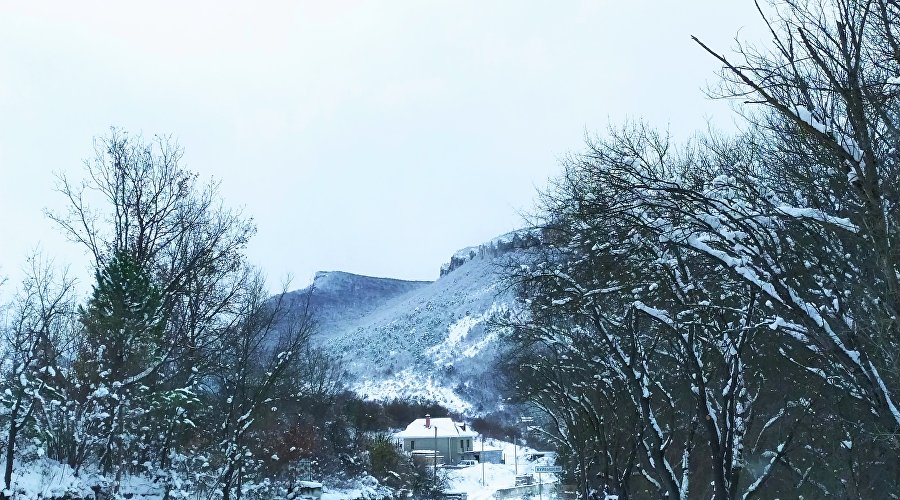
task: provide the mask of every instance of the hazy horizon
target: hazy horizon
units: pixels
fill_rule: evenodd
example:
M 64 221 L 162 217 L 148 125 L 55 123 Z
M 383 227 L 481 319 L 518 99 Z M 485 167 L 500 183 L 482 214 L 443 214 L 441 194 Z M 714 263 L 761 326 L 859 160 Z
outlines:
M 729 51 L 737 33 L 752 40 L 760 31 L 752 2 L 730 5 L 708 1 L 660 5 L 653 2 L 492 3 L 460 2 L 377 2 L 241 4 L 198 3 L 108 4 L 100 3 L 50 4 L 0 3 L 0 162 L 2 166 L 0 274 L 15 280 L 29 250 L 39 245 L 48 255 L 72 264 L 74 273 L 86 275 L 87 259 L 41 214 L 44 207 L 59 208 L 63 199 L 53 192 L 55 171 L 79 179 L 83 160 L 91 156 L 93 138 L 116 126 L 138 135 L 172 134 L 185 149 L 184 164 L 203 178 L 219 178 L 224 202 L 254 217 L 259 231 L 248 249 L 249 259 L 265 271 L 274 289 L 285 275 L 294 275 L 293 288 L 304 287 L 318 270 L 413 280 L 433 280 L 453 252 L 521 227 L 538 191 L 559 171 L 559 157 L 582 148 L 584 134 L 602 133 L 607 126 L 638 118 L 683 138 L 708 125 L 730 128 L 733 118 L 727 102 L 707 100 L 701 89 L 715 80 L 719 65 L 689 39 L 695 34 L 717 49 Z

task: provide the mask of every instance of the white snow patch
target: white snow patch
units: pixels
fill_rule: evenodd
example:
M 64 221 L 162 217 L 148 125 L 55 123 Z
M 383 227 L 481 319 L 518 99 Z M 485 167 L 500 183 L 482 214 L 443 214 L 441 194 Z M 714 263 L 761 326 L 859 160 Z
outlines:
M 468 412 L 472 405 L 461 398 L 451 389 L 432 378 L 415 373 L 409 368 L 403 370 L 393 377 L 381 379 L 367 379 L 354 384 L 351 388 L 355 393 L 368 400 L 390 401 L 396 399 L 405 399 L 420 398 L 436 402 L 452 410 L 459 412 Z

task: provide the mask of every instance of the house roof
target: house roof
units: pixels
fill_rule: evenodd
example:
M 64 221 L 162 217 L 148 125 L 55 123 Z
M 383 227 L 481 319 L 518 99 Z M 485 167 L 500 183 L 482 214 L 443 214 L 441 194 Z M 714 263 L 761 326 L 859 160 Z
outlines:
M 431 427 L 425 427 L 426 418 L 415 419 L 405 430 L 395 434 L 399 438 L 434 438 L 436 429 L 438 438 L 455 438 L 476 437 L 479 435 L 469 427 L 461 423 L 455 422 L 450 418 L 431 418 Z

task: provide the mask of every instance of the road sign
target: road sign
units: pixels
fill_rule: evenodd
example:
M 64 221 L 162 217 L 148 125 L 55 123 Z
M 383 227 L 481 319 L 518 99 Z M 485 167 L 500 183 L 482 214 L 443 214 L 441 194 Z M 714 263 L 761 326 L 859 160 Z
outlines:
M 532 469 L 534 473 L 558 473 L 562 472 L 562 466 L 536 466 Z

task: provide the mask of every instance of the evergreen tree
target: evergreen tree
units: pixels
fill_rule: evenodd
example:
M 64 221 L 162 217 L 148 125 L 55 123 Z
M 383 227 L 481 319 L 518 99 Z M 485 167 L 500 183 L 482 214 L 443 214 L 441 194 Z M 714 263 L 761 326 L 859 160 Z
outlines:
M 80 357 L 85 364 L 94 364 L 99 371 L 82 373 L 94 385 L 104 379 L 126 385 L 149 368 L 156 369 L 154 361 L 160 354 L 165 327 L 162 311 L 162 294 L 153 282 L 148 272 L 126 251 L 118 251 L 105 267 L 96 272 L 92 296 L 86 307 L 80 308 L 81 321 L 84 327 L 84 349 Z
M 143 444 L 147 438 L 142 430 L 158 428 L 163 422 L 155 422 L 157 412 L 158 373 L 163 364 L 165 322 L 162 306 L 162 294 L 145 268 L 128 252 L 120 251 L 115 253 L 105 266 L 97 271 L 92 295 L 86 307 L 78 309 L 83 329 L 82 344 L 76 364 L 77 392 L 84 404 L 82 414 L 88 431 L 83 436 L 82 448 L 89 453 L 94 452 L 105 472 L 115 471 L 118 478 L 121 474 L 121 465 L 129 454 L 127 462 L 138 462 Z

